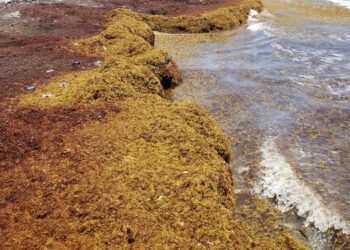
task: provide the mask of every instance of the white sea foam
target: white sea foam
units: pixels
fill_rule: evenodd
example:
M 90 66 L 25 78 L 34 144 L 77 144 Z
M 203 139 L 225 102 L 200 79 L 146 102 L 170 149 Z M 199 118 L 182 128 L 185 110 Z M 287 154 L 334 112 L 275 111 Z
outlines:
M 255 31 L 264 30 L 265 26 L 264 27 L 264 23 L 262 23 L 256 22 L 258 23 L 249 24 L 248 29 L 252 31 Z
M 328 90 L 334 95 L 338 96 L 342 96 L 346 95 L 346 96 L 350 94 L 350 85 L 343 84 L 339 84 L 337 85 L 328 85 Z
M 330 208 L 325 206 L 322 202 L 322 198 L 309 187 L 302 182 L 294 172 L 292 168 L 283 155 L 279 153 L 273 138 L 268 138 L 264 143 L 261 149 L 263 159 L 261 163 L 262 175 L 255 187 L 255 191 L 269 198 L 276 198 L 278 208 L 285 212 L 295 207 L 298 211 L 298 215 L 306 218 L 306 225 L 313 223 L 314 226 L 323 232 L 330 228 L 342 230 L 345 233 L 350 233 L 350 228 L 341 216 L 337 212 Z
M 350 9 L 350 1 L 348 0 L 328 0 L 335 3 L 341 6 L 343 6 L 349 9 Z
M 294 56 L 295 52 L 293 50 L 286 48 L 281 45 L 277 43 L 272 43 L 271 46 L 273 48 L 288 55 L 289 56 Z
M 12 0 L 0 0 L 0 3 L 7 3 L 11 1 Z
M 272 34 L 269 32 L 271 29 L 267 22 L 259 18 L 262 17 L 272 17 L 272 15 L 266 11 L 265 10 L 260 13 L 259 12 L 255 10 L 251 10 L 248 19 L 248 25 L 247 29 L 254 32 L 255 31 L 263 31 L 265 34 L 270 36 Z

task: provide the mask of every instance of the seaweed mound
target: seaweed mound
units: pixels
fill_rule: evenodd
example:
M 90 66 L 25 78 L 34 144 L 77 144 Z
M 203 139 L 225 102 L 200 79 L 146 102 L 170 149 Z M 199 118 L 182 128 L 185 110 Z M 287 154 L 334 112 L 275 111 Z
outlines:
M 121 14 L 110 19 L 107 29 L 95 36 L 82 39 L 71 43 L 68 49 L 81 52 L 90 55 L 102 57 L 104 61 L 101 67 L 92 70 L 60 76 L 32 95 L 25 96 L 22 100 L 23 103 L 40 105 L 88 103 L 99 101 L 114 101 L 129 97 L 135 97 L 143 93 L 150 93 L 164 96 L 164 90 L 172 88 L 178 85 L 181 80 L 180 74 L 175 63 L 166 53 L 153 47 L 154 39 L 154 35 L 152 29 L 145 23 L 127 15 Z M 50 98 L 43 98 L 44 93 L 50 93 Z M 61 83 L 68 83 L 67 87 L 62 87 Z
M 136 13 L 128 10 L 122 9 L 123 10 L 118 9 L 111 12 L 111 16 L 118 16 L 120 12 L 127 14 L 145 22 L 155 31 L 170 33 L 197 33 L 219 31 L 233 29 L 246 22 L 248 18 L 250 10 L 254 9 L 258 11 L 262 11 L 262 3 L 258 0 L 247 0 L 239 5 L 222 8 L 203 14 L 192 16 L 183 16 L 167 17 L 160 15 L 149 15 Z

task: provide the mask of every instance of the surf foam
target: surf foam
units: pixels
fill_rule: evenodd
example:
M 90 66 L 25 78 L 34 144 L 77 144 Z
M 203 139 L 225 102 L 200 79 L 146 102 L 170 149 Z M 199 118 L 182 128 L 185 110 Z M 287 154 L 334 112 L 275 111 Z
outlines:
M 264 21 L 263 19 L 270 18 L 273 16 L 265 10 L 263 10 L 260 14 L 259 12 L 255 10 L 251 10 L 248 19 L 248 24 L 247 29 L 254 32 L 255 31 L 261 31 L 265 33 L 266 35 L 271 36 L 271 33 L 268 31 L 271 31 L 272 28 L 269 26 L 268 21 Z
M 283 213 L 295 207 L 298 211 L 298 215 L 304 217 L 306 226 L 312 224 L 322 232 L 324 232 L 331 228 L 342 230 L 345 234 L 350 234 L 350 229 L 345 221 L 336 211 L 323 205 L 322 198 L 309 187 L 302 182 L 294 172 L 292 168 L 283 155 L 279 153 L 273 138 L 267 138 L 261 149 L 263 159 L 261 163 L 262 174 L 260 179 L 254 188 L 257 193 L 269 198 L 276 198 L 278 207 Z
M 349 96 L 350 94 L 350 85 L 342 84 L 337 84 L 339 85 L 333 84 L 334 85 L 330 84 L 332 85 L 328 85 L 328 88 L 331 93 L 332 94 L 340 97 L 345 96 Z
M 348 9 L 350 9 L 350 1 L 348 0 L 328 0 L 330 1 L 337 4 L 338 5 L 345 7 Z

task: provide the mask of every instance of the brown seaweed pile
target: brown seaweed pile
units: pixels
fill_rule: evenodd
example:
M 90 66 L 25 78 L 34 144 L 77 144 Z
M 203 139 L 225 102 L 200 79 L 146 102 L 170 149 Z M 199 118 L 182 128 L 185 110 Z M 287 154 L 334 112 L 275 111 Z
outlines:
M 303 243 L 291 237 L 288 230 L 278 225 L 277 220 L 270 220 L 266 218 L 277 218 L 277 214 L 264 203 L 241 197 L 238 201 L 244 204 L 240 213 L 234 211 L 237 202 L 229 163 L 231 152 L 225 135 L 213 120 L 197 106 L 186 102 L 174 103 L 165 98 L 165 91 L 178 85 L 182 81 L 176 65 L 168 54 L 153 47 L 154 37 L 152 29 L 161 29 L 143 21 L 145 16 L 118 9 L 111 13 L 107 29 L 95 36 L 68 42 L 65 46 L 70 50 L 103 58 L 102 66 L 94 69 L 59 76 L 35 91 L 19 97 L 19 105 L 6 109 L 0 124 L 1 136 L 0 215 L 0 245 L 6 249 L 25 249 L 42 248 L 65 249 L 88 249 L 92 248 L 115 249 L 306 249 Z M 208 29 L 217 20 L 210 14 L 187 19 L 197 20 L 201 25 L 197 29 L 188 22 L 186 31 L 202 31 L 202 18 L 208 18 Z M 251 1 L 236 9 L 236 13 L 246 18 L 248 3 L 260 6 L 260 2 Z M 17 147 L 16 140 L 23 137 L 27 138 L 24 144 Z M 228 17 L 235 15 L 229 8 L 214 13 L 230 13 Z M 152 22 L 160 27 L 163 17 L 157 21 L 152 16 Z M 232 28 L 232 20 L 226 18 L 228 24 L 222 28 Z M 41 132 L 40 127 L 44 127 L 46 132 Z
M 235 28 L 247 21 L 250 10 L 254 9 L 258 11 L 262 11 L 262 2 L 255 0 L 247 0 L 240 4 L 215 10 L 204 14 L 193 16 L 183 16 L 167 17 L 159 15 L 149 15 L 141 14 L 127 10 L 118 10 L 110 12 L 112 17 L 122 11 L 123 12 L 139 20 L 146 22 L 153 30 L 162 32 L 173 33 L 196 33 L 229 30 Z

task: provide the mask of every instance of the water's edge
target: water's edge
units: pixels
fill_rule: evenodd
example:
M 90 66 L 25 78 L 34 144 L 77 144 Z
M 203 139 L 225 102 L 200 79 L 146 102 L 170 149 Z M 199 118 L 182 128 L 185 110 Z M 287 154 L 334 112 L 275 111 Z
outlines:
M 346 59 L 350 49 L 346 46 L 349 36 L 346 24 L 350 16 L 345 8 L 329 5 L 315 5 L 311 2 L 299 1 L 294 3 L 282 1 L 266 1 L 268 8 L 261 14 L 252 11 L 247 27 L 236 31 L 204 36 L 178 36 L 167 39 L 168 35 L 158 34 L 158 46 L 168 50 L 175 58 L 184 74 L 185 82 L 175 93 L 174 100 L 191 100 L 203 107 L 213 116 L 225 130 L 233 145 L 235 177 L 241 185 L 236 192 L 255 192 L 267 198 L 284 212 L 285 225 L 304 238 L 313 249 L 333 249 L 337 247 L 341 249 L 348 247 L 347 235 L 349 231 L 346 200 L 334 195 L 334 189 L 340 188 L 338 193 L 346 196 L 348 171 L 342 167 L 349 161 L 346 156 L 349 131 L 343 127 L 349 124 L 348 84 L 350 77 L 347 73 L 350 62 Z M 341 185 L 332 185 L 332 178 L 338 178 Z M 304 14 L 303 18 L 289 18 Z M 323 186 L 322 179 L 330 184 Z M 286 26 L 290 33 L 284 32 Z

